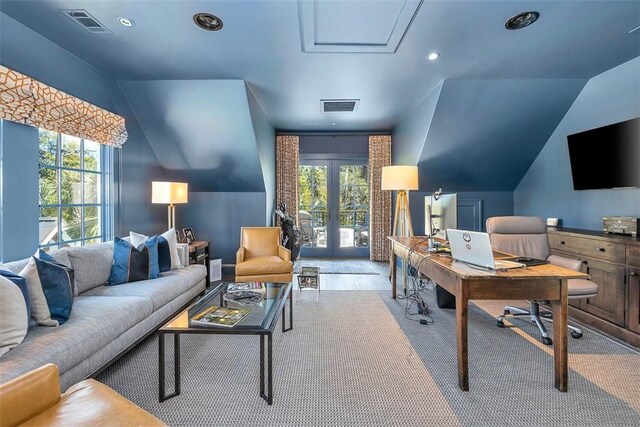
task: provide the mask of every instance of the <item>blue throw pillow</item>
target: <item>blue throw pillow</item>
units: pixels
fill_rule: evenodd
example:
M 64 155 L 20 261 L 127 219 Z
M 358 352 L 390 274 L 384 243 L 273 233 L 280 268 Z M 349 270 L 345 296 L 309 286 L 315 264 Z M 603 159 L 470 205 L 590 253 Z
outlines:
M 21 291 L 25 300 L 27 310 L 28 320 L 31 316 L 31 306 L 27 286 L 26 280 L 25 278 L 14 273 L 6 270 L 0 270 L 0 275 L 6 278 L 10 281 L 17 285 Z
M 169 243 L 164 237 L 158 235 L 158 259 L 159 269 L 160 273 L 172 270 L 171 269 L 171 253 Z
M 160 272 L 158 261 L 158 236 L 152 236 L 137 248 L 133 246 L 128 242 L 120 238 L 116 237 L 114 241 L 114 257 L 109 278 L 108 285 L 117 285 L 132 282 L 157 278 Z
M 37 257 L 33 257 L 35 262 L 42 287 L 52 319 L 56 320 L 61 324 L 65 323 L 69 318 L 73 303 L 74 270 L 70 267 L 59 263 L 53 258 L 45 252 L 40 250 Z

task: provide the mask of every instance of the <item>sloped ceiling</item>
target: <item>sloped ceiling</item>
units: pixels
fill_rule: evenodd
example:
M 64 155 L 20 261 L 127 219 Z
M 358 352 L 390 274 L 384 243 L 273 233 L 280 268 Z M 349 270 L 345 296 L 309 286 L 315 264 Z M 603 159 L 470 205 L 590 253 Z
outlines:
M 403 149 L 396 152 L 396 158 L 404 159 L 406 164 L 418 164 L 420 173 L 420 190 L 432 191 L 442 188 L 446 191 L 513 191 L 545 143 L 586 83 L 587 79 L 521 79 L 517 80 L 445 80 L 436 100 L 431 96 L 424 100 L 415 113 L 393 130 L 394 138 Z M 420 153 L 411 163 L 412 154 L 404 149 L 412 144 L 415 153 L 415 141 L 421 142 Z
M 157 80 L 153 81 L 121 81 L 120 85 L 144 132 L 152 146 L 161 165 L 177 177 L 182 177 L 190 182 L 192 191 L 265 191 L 261 165 L 245 84 L 242 80 Z

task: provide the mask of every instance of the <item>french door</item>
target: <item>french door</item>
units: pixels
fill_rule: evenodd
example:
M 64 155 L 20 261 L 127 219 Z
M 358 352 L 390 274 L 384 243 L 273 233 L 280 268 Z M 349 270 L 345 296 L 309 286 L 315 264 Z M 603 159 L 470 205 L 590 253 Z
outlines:
M 301 254 L 306 257 L 369 257 L 369 173 L 367 160 L 301 160 L 299 168 L 299 210 L 298 214 L 299 226 L 302 235 Z

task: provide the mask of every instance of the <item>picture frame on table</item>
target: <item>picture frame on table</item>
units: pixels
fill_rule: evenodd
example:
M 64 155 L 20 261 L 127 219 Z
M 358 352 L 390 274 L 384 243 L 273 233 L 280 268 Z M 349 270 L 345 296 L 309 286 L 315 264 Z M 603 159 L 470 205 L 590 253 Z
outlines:
M 190 244 L 196 240 L 195 235 L 192 228 L 183 228 L 182 231 L 186 242 Z

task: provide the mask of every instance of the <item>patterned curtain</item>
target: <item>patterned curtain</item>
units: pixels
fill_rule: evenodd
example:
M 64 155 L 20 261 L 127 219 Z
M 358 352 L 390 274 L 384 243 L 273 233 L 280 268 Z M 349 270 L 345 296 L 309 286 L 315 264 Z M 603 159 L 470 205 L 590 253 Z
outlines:
M 119 148 L 126 142 L 128 136 L 126 131 L 124 118 L 51 87 L 27 76 L 0 65 L 0 119 L 4 119 L 94 141 Z
M 381 191 L 382 171 L 382 167 L 391 165 L 391 135 L 371 135 L 369 138 L 369 160 L 370 182 L 370 224 L 369 228 L 370 244 L 370 259 L 373 261 L 388 261 L 390 254 L 387 236 L 391 235 L 392 219 L 391 214 L 392 198 L 391 191 Z
M 297 223 L 298 211 L 298 178 L 299 156 L 299 137 L 296 135 L 277 135 L 276 140 L 276 206 L 283 202 L 286 204 L 287 212 L 291 215 L 295 217 Z

